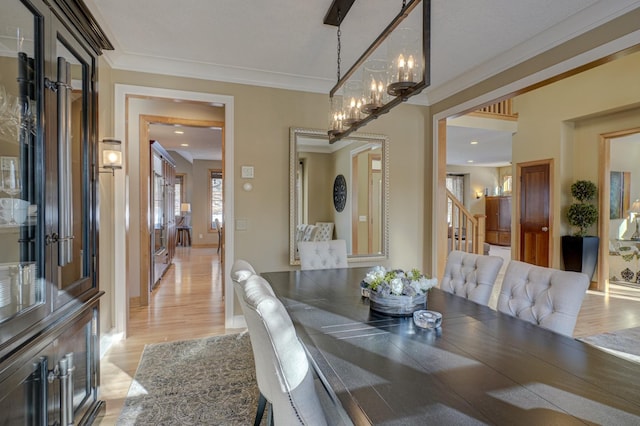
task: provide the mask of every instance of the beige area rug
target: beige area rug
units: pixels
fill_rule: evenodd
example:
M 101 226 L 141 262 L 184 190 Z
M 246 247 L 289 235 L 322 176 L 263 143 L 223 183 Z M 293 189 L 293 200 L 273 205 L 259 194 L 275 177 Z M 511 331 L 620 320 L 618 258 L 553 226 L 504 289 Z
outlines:
M 220 336 L 194 340 L 154 344 L 146 346 L 117 424 L 122 425 L 247 425 L 253 423 L 259 394 L 255 377 L 255 369 L 249 335 L 245 333 Z
M 625 329 L 586 337 L 578 339 L 620 357 L 636 362 L 640 363 L 640 327 Z

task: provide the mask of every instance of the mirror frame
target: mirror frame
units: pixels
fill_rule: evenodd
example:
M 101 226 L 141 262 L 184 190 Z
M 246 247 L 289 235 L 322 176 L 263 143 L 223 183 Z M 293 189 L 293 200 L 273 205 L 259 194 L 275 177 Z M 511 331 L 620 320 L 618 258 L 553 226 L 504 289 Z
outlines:
M 364 262 L 379 261 L 388 259 L 389 253 L 389 140 L 387 136 L 379 134 L 374 134 L 354 132 L 344 139 L 347 140 L 354 140 L 366 142 L 373 142 L 380 143 L 382 147 L 383 199 L 382 237 L 383 249 L 381 254 L 348 255 L 348 262 Z M 295 255 L 296 214 L 297 210 L 296 201 L 296 193 L 295 189 L 297 156 L 297 137 L 300 136 L 314 138 L 321 140 L 325 140 L 329 145 L 329 138 L 326 131 L 317 129 L 301 128 L 291 127 L 290 132 L 289 185 L 289 222 L 290 226 L 289 247 L 289 261 L 290 265 L 300 265 L 300 260 Z

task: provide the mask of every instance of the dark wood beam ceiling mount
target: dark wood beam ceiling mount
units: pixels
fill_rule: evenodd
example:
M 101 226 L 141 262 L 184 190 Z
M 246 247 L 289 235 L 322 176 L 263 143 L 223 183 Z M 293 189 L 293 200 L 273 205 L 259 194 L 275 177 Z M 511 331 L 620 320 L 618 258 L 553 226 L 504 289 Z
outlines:
M 334 0 L 326 14 L 324 20 L 324 24 L 336 26 L 339 26 L 346 16 L 349 11 L 355 0 Z

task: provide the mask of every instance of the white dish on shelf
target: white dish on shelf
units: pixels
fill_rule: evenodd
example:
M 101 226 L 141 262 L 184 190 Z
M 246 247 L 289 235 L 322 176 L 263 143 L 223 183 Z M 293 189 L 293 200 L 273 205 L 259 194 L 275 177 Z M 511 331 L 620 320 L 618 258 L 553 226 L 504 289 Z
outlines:
M 2 208 L 0 211 L 0 223 L 9 225 L 24 224 L 27 218 L 27 208 L 14 208 L 13 210 L 10 208 Z

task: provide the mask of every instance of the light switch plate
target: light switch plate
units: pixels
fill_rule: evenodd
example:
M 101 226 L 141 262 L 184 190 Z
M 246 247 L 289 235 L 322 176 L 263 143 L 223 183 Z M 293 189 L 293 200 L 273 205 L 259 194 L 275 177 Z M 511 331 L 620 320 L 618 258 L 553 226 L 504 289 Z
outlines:
M 254 167 L 252 166 L 242 166 L 241 173 L 241 177 L 244 178 L 254 178 Z
M 237 219 L 236 222 L 236 227 L 235 227 L 237 231 L 243 231 L 247 230 L 248 226 L 248 220 L 246 219 Z

